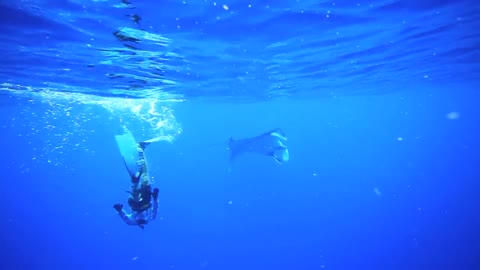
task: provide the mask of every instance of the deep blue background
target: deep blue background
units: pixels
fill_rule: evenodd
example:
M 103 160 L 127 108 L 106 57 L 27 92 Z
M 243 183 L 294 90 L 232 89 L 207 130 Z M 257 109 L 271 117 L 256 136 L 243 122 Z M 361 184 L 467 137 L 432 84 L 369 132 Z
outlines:
M 312 269 L 326 268 L 335 269 L 475 269 L 479 267 L 477 252 L 480 247 L 478 205 L 479 154 L 478 127 L 480 116 L 477 105 L 478 93 L 467 91 L 455 94 L 441 91 L 420 91 L 382 96 L 364 96 L 308 101 L 282 101 L 241 105 L 186 102 L 175 106 L 176 115 L 185 131 L 173 144 L 161 143 L 148 147 L 147 153 L 155 183 L 160 189 L 160 217 L 143 230 L 126 226 L 111 208 L 114 202 L 125 202 L 128 177 L 113 138 L 116 128 L 105 128 L 105 122 L 92 120 L 85 123 L 85 128 L 95 129 L 95 134 L 87 137 L 84 147 L 94 149 L 95 154 L 66 150 L 60 165 L 40 165 L 32 159 L 32 146 L 20 136 L 27 131 L 9 126 L 20 113 L 13 106 L 1 108 L 3 189 L 1 200 L 2 269 L 91 269 L 143 267 L 147 269 Z M 230 167 L 225 146 L 226 138 L 256 135 L 274 127 L 282 127 L 289 137 L 291 161 L 280 166 L 266 156 L 244 156 Z M 454 120 L 446 119 L 446 113 L 458 111 L 461 117 Z M 43 134 L 38 134 L 32 144 L 41 144 Z M 36 111 L 46 109 L 40 104 Z

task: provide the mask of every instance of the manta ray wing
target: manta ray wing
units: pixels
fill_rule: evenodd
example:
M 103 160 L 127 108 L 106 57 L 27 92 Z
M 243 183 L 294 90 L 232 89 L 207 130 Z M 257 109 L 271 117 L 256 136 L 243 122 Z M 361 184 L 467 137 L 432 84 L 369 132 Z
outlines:
M 289 160 L 289 154 L 287 146 L 287 138 L 284 132 L 279 128 L 278 128 L 254 137 L 235 140 L 232 138 L 230 138 L 229 143 L 230 157 L 230 161 L 232 161 L 237 157 L 242 154 L 247 153 L 255 153 L 259 154 L 273 157 L 275 161 L 279 163 L 283 163 Z

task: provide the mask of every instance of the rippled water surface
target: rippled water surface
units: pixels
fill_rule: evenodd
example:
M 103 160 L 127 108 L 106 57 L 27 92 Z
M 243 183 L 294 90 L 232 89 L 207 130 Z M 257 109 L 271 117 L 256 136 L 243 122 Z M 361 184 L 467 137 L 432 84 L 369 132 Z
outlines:
M 42 92 L 46 91 L 78 93 L 100 96 L 154 97 L 161 100 L 208 99 L 263 100 L 278 97 L 311 97 L 392 92 L 405 89 L 405 84 L 456 85 L 479 80 L 480 68 L 479 32 L 480 24 L 480 7 L 475 1 L 280 1 L 160 1 L 53 1 L 2 1 L 0 80 L 2 90 L 18 92 Z

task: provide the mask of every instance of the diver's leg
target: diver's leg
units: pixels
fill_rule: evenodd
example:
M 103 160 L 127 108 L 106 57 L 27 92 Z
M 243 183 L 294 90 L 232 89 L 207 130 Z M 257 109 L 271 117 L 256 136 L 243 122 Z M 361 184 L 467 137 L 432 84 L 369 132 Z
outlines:
M 125 223 L 129 225 L 136 225 L 136 224 L 135 220 L 132 217 L 132 215 L 127 214 L 123 208 L 123 205 L 121 204 L 116 204 L 112 207 L 114 207 L 118 214 Z
M 151 182 L 150 184 L 150 179 L 148 174 L 143 174 L 140 180 L 140 183 L 142 187 L 145 186 L 150 186 Z
M 132 175 L 131 173 L 131 179 L 133 184 L 138 184 L 145 174 L 148 174 L 146 167 L 146 161 L 144 153 L 144 149 L 142 148 L 141 143 L 137 143 L 137 145 L 136 149 L 137 155 L 135 164 L 136 170 Z
M 148 166 L 146 158 L 144 152 L 145 148 L 152 143 L 163 141 L 171 141 L 171 137 L 167 136 L 160 136 L 147 140 L 139 142 L 138 143 L 138 150 L 137 148 L 138 156 L 138 164 L 141 169 L 140 181 L 142 185 L 150 185 L 150 178 L 148 172 Z
M 140 169 L 140 172 L 142 173 L 139 174 L 137 184 L 139 181 L 141 185 L 149 184 L 149 179 L 148 166 L 146 158 L 144 154 L 144 150 L 139 147 L 138 154 L 138 161 L 137 163 Z

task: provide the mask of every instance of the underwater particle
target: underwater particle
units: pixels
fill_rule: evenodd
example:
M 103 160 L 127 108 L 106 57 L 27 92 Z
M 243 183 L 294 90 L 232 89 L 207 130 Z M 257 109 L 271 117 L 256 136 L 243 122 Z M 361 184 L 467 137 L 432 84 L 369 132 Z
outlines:
M 314 178 L 316 176 L 318 175 L 315 173 L 313 173 Z
M 374 189 L 374 193 L 378 196 L 382 196 L 382 193 L 379 188 L 375 187 Z
M 415 247 L 418 247 L 419 245 L 418 240 L 415 236 L 412 240 L 413 243 Z
M 224 10 L 229 10 L 229 7 L 228 6 L 224 4 L 223 7 Z
M 399 141 L 403 141 L 403 137 L 398 137 L 397 140 Z
M 136 256 L 132 258 L 132 261 L 134 261 L 138 259 L 138 256 Z
M 446 115 L 447 119 L 454 120 L 458 119 L 460 117 L 460 113 L 458 112 L 451 112 Z
M 228 203 L 230 206 L 233 202 L 234 201 L 229 201 Z

